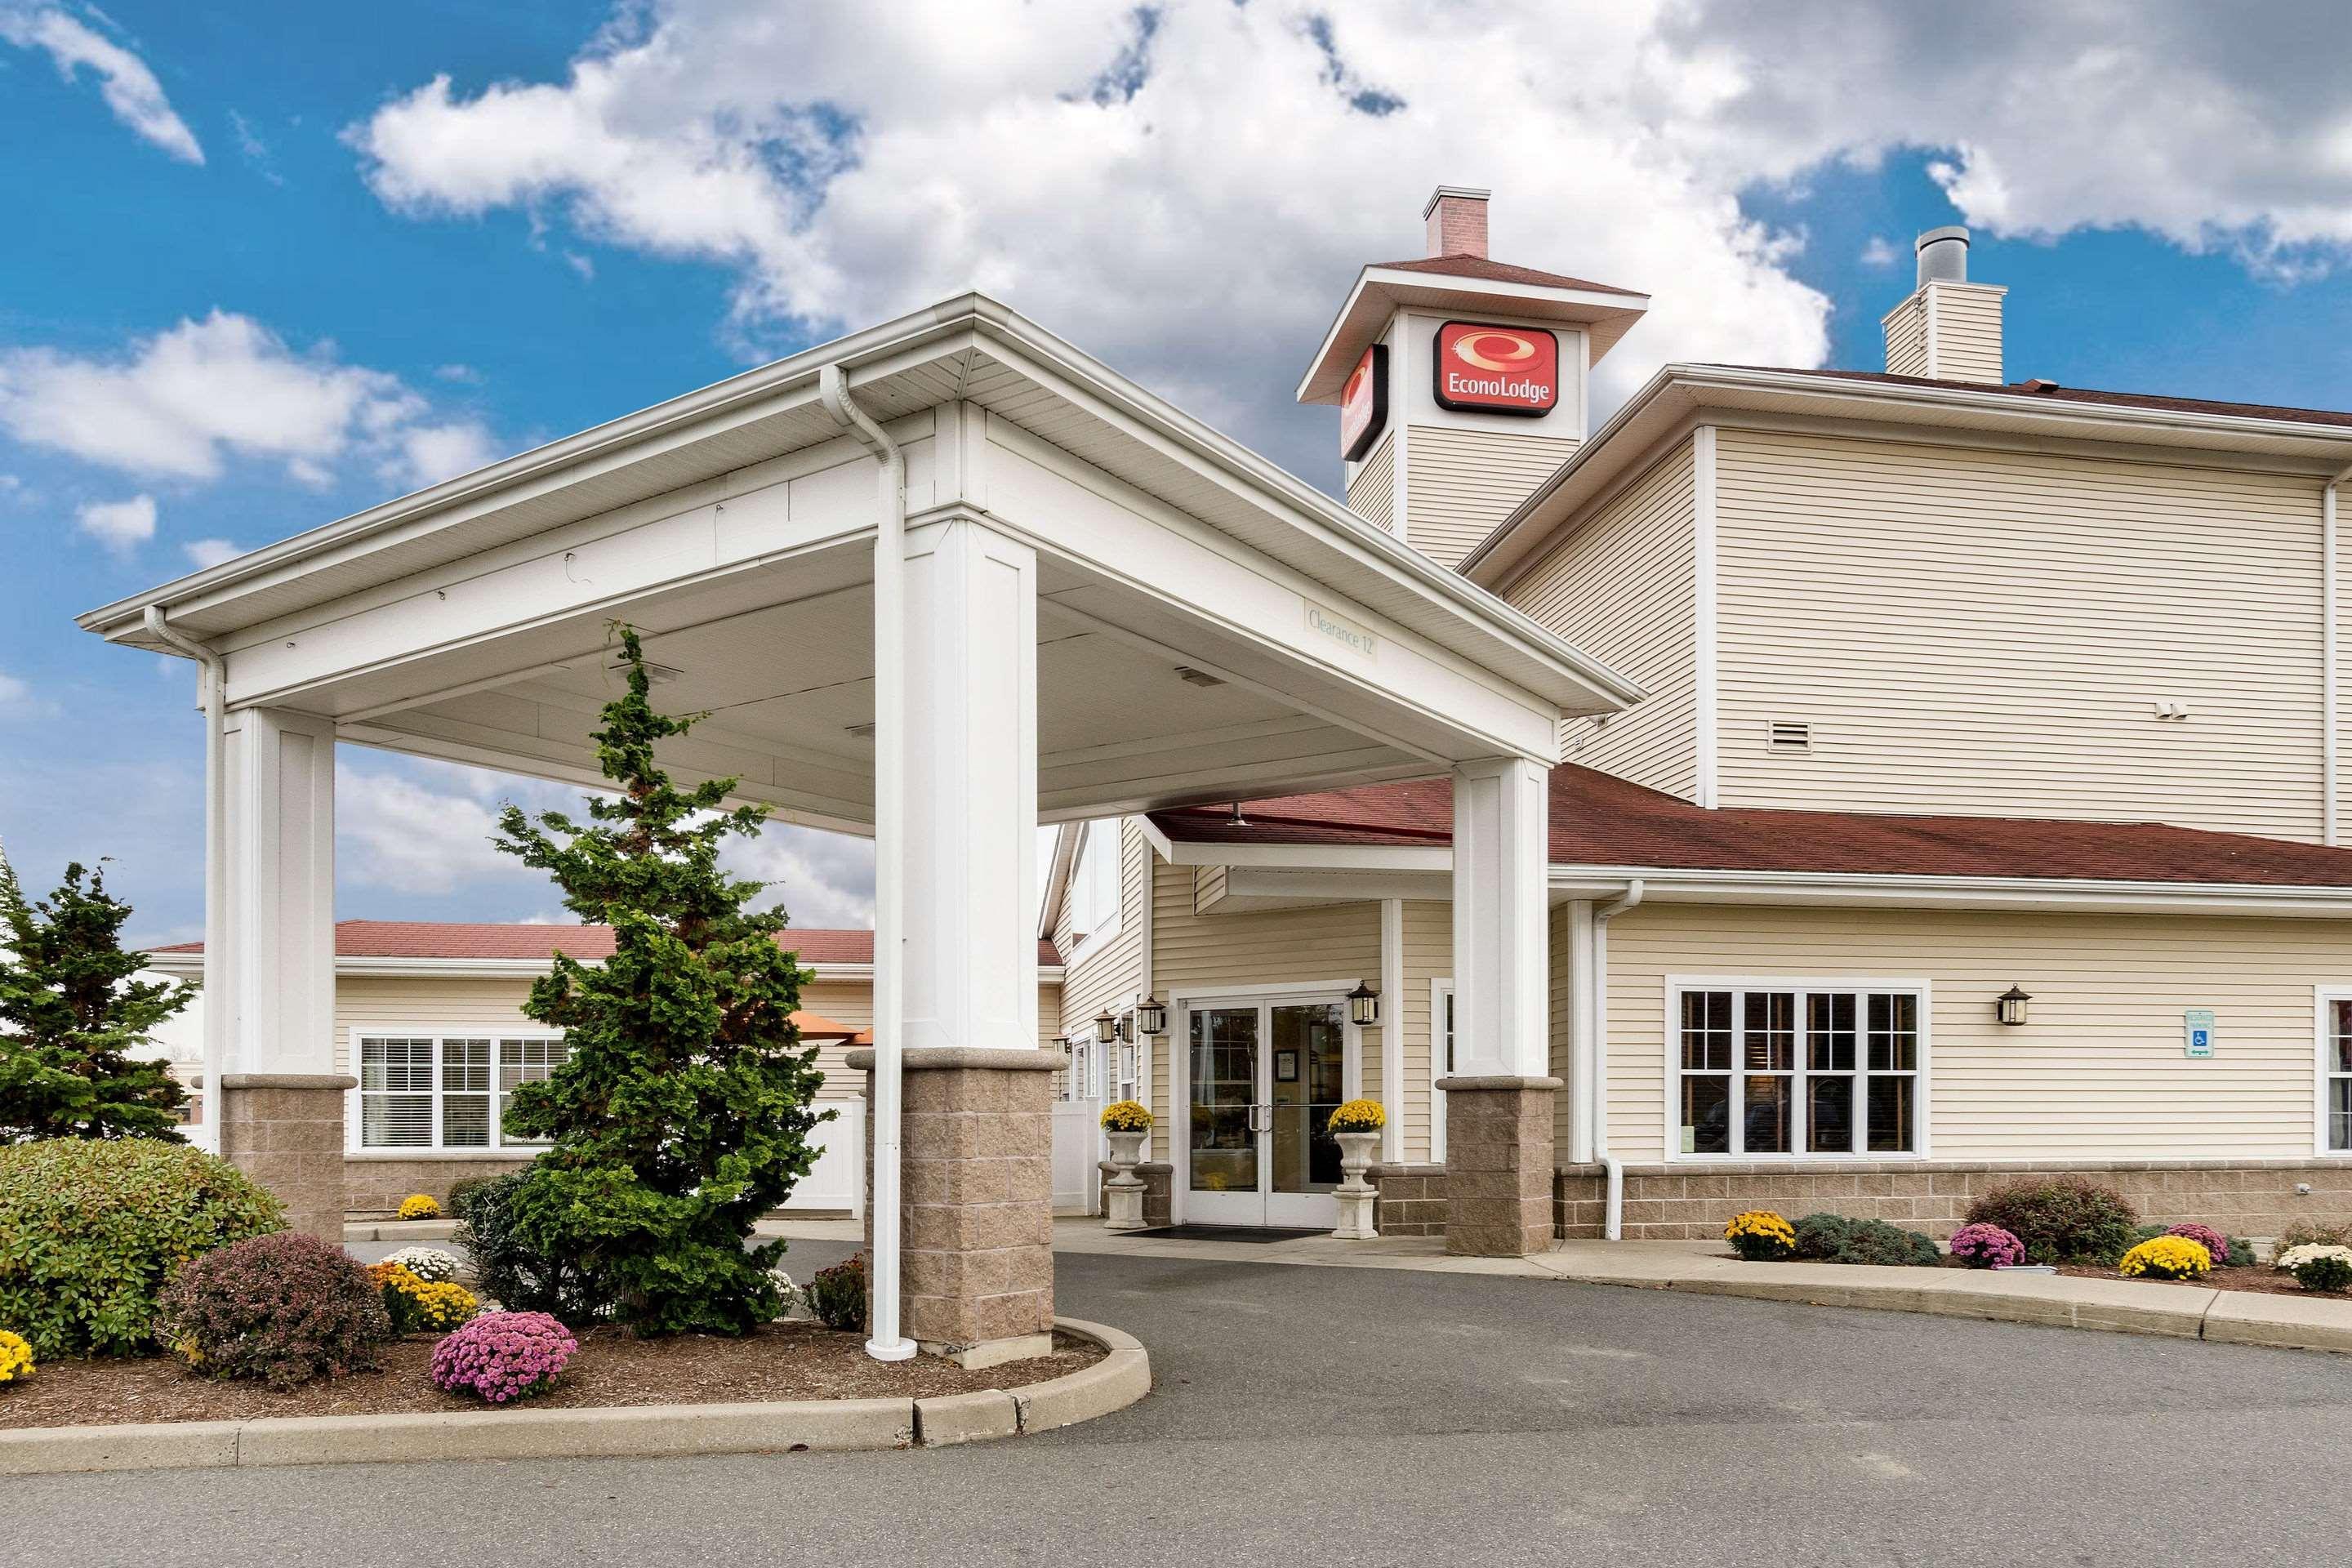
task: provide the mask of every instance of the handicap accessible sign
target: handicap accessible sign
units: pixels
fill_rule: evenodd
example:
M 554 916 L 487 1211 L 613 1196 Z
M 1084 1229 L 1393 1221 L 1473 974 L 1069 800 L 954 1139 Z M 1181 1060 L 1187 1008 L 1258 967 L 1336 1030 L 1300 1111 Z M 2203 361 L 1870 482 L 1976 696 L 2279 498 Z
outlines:
M 2214 1054 L 2215 1030 L 2215 1015 L 2212 1009 L 2188 1009 L 2185 1013 L 2185 1056 L 2193 1058 L 2210 1058 Z

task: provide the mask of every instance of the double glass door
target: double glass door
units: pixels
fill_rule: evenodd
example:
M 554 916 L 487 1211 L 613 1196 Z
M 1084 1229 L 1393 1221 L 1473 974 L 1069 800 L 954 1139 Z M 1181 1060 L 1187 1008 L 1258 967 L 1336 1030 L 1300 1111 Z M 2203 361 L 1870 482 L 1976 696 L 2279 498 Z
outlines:
M 1325 1126 L 1341 1100 L 1348 1032 L 1344 1000 L 1325 1000 L 1194 1005 L 1188 1012 L 1189 1119 L 1187 1218 L 1202 1223 L 1323 1227 L 1337 1224 L 1337 1203 L 1330 1194 L 1340 1179 L 1339 1149 Z

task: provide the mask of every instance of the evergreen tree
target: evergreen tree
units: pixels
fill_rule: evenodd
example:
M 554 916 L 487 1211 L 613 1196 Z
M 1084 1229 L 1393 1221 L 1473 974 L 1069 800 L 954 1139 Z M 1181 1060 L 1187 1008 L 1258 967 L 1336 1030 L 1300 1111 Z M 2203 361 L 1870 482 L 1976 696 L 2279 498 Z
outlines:
M 122 951 L 119 935 L 132 909 L 106 892 L 102 872 L 70 864 L 60 885 L 47 900 L 28 900 L 5 858 L 0 858 L 0 1142 L 61 1137 L 103 1139 L 142 1136 L 179 1141 L 178 1110 L 187 1096 L 162 1061 L 129 1054 L 152 1043 L 152 1031 L 190 1005 L 195 988 L 169 982 L 136 980 L 145 955 Z
M 686 733 L 702 716 L 667 717 L 654 710 L 638 637 L 621 627 L 628 692 L 604 708 L 597 740 L 601 767 L 620 793 L 587 800 L 588 822 L 551 811 L 532 820 L 512 805 L 501 813 L 497 847 L 551 874 L 571 911 L 614 930 L 613 957 L 593 967 L 558 954 L 552 973 L 533 984 L 525 1013 L 563 1031 L 570 1053 L 546 1080 L 518 1087 L 504 1122 L 509 1135 L 551 1142 L 514 1187 L 511 1220 L 520 1237 L 541 1255 L 575 1265 L 638 1333 L 744 1332 L 780 1315 L 782 1302 L 770 1272 L 785 1244 L 746 1247 L 756 1220 L 782 1202 L 814 1164 L 814 1093 L 823 1079 L 791 1021 L 803 976 L 776 940 L 785 915 L 751 907 L 764 884 L 726 875 L 717 862 L 726 839 L 757 835 L 766 808 L 720 809 L 737 781 L 724 778 L 681 791 L 655 760 L 656 743 Z

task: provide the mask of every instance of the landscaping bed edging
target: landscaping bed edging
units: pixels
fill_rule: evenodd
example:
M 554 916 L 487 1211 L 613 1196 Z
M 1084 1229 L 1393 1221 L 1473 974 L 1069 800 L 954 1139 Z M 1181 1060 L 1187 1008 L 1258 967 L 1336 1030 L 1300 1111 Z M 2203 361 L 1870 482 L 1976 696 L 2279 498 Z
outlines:
M 936 1447 L 1013 1436 L 1086 1421 L 1134 1404 L 1151 1388 L 1148 1352 L 1136 1338 L 1106 1325 L 1056 1317 L 1055 1329 L 1102 1346 L 1104 1359 L 1066 1375 L 1024 1387 L 923 1398 L 875 1398 L 713 1405 L 634 1405 L 262 1418 L 242 1420 L 21 1428 L 0 1431 L 0 1476 L 124 1470 L 444 1460 L 650 1457 L 750 1452 L 845 1451 Z

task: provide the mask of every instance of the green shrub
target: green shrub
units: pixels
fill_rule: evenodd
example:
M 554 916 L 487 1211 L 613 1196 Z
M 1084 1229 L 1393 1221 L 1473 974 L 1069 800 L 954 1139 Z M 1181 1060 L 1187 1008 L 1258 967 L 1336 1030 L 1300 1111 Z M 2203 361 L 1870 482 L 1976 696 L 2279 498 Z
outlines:
M 275 1389 L 373 1365 L 373 1351 L 394 1332 L 376 1285 L 343 1248 L 304 1234 L 283 1231 L 246 1239 L 192 1259 L 176 1271 L 162 1294 L 157 1315 L 156 1336 L 193 1369 L 214 1377 L 263 1381 Z
M 835 1266 L 816 1272 L 804 1294 L 810 1309 L 823 1323 L 838 1331 L 864 1332 L 867 1323 L 868 1297 L 865 1254 L 861 1252 Z
M 40 1358 L 144 1353 L 151 1351 L 158 1295 L 174 1267 L 202 1253 L 283 1226 L 283 1212 L 277 1200 L 226 1162 L 182 1143 L 131 1137 L 103 1142 L 68 1138 L 0 1147 L 0 1323 L 26 1336 Z
M 2077 1262 L 2111 1267 L 2137 1240 L 2138 1215 L 2119 1192 L 2074 1174 L 2029 1178 L 1995 1187 L 1977 1199 L 1966 1212 L 1966 1222 L 1996 1225 L 2016 1236 L 2026 1247 L 2027 1262 L 2038 1264 Z
M 499 1176 L 467 1180 L 454 1186 L 449 1208 L 460 1220 L 453 1239 L 471 1256 L 478 1291 L 510 1312 L 543 1311 L 569 1325 L 585 1325 L 611 1317 L 613 1302 L 609 1289 L 572 1261 L 544 1254 L 530 1243 L 517 1226 L 511 1202 L 523 1176 L 517 1172 Z
M 1934 1242 L 1923 1234 L 1874 1219 L 1855 1219 L 1826 1213 L 1805 1215 L 1795 1224 L 1796 1253 L 1798 1259 L 1854 1265 L 1939 1267 L 1942 1258 Z
M 2340 1292 L 2352 1286 L 2352 1256 L 2347 1256 L 2346 1248 L 2319 1246 L 2298 1253 L 2293 1273 L 2299 1286 L 2307 1290 L 2322 1292 Z

